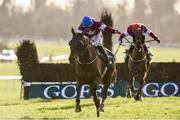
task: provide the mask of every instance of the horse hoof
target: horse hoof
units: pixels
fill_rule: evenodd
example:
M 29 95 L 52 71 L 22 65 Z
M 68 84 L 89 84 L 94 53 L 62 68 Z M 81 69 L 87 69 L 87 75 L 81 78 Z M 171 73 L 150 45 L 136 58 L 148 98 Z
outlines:
M 126 94 L 127 98 L 132 98 L 132 94 L 129 90 Z
M 137 100 L 140 98 L 138 96 L 134 96 L 134 99 Z
M 75 110 L 75 112 L 81 112 L 81 107 L 79 106 L 77 106 Z
M 127 95 L 127 98 L 132 98 L 132 96 L 131 95 Z
M 140 96 L 139 101 L 143 102 L 143 98 L 141 97 Z
M 97 118 L 98 116 L 99 118 L 100 114 L 97 110 Z
M 104 108 L 102 107 L 101 107 L 97 110 L 100 112 L 104 112 Z
M 137 101 L 143 101 L 143 98 L 140 96 L 136 96 L 133 98 Z
M 81 109 L 75 109 L 75 112 L 81 112 Z

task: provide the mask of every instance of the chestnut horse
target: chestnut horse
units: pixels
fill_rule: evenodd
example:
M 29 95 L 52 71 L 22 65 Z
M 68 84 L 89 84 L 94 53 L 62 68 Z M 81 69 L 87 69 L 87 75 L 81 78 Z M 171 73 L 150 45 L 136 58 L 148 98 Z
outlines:
M 91 94 L 93 96 L 93 100 L 95 104 L 97 112 L 97 116 L 99 117 L 100 113 L 98 112 L 104 112 L 104 102 L 107 97 L 107 91 L 109 87 L 111 82 L 116 78 L 117 72 L 114 57 L 111 53 L 112 63 L 113 64 L 110 64 L 108 68 L 105 65 L 105 64 L 99 55 L 98 52 L 94 46 L 89 42 L 89 38 L 88 38 L 82 33 L 75 33 L 74 29 L 72 27 L 72 32 L 73 36 L 71 41 L 69 41 L 70 48 L 71 54 L 75 59 L 75 77 L 77 84 L 76 89 L 77 93 L 76 100 L 76 106 L 75 110 L 76 112 L 80 112 L 81 110 L 80 100 L 80 96 L 81 86 L 85 84 L 89 85 Z M 96 92 L 97 86 L 101 83 L 103 83 L 104 87 L 102 93 L 102 101 L 100 104 L 100 100 Z M 109 54 L 110 56 L 110 52 L 106 52 Z

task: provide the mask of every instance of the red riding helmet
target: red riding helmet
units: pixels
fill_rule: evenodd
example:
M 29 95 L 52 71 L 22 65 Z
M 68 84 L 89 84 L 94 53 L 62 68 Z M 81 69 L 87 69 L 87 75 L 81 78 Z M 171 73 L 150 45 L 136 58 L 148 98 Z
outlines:
M 138 32 L 142 31 L 141 30 L 141 24 L 139 23 L 137 23 L 133 25 L 132 28 L 133 33 Z

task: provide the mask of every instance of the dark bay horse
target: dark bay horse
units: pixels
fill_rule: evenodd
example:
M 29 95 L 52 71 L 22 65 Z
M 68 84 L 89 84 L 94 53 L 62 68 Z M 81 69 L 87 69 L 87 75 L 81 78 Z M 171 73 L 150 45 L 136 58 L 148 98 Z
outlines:
M 71 52 L 71 54 L 75 59 L 75 77 L 77 84 L 76 89 L 77 93 L 76 100 L 76 106 L 75 110 L 76 112 L 80 112 L 81 110 L 80 99 L 80 95 L 81 87 L 83 84 L 87 84 L 90 86 L 90 90 L 92 97 L 93 95 L 93 100 L 95 104 L 97 112 L 97 116 L 99 117 L 101 111 L 104 112 L 104 102 L 107 97 L 107 91 L 109 87 L 111 82 L 116 78 L 117 72 L 116 68 L 115 61 L 112 61 L 112 65 L 111 63 L 108 68 L 106 67 L 103 61 L 99 56 L 98 53 L 93 45 L 90 44 L 89 39 L 82 33 L 75 33 L 74 29 L 72 29 L 72 32 L 73 36 L 71 41 L 69 41 L 70 48 Z M 103 83 L 104 85 L 104 87 L 102 93 L 102 101 L 100 104 L 100 100 L 96 92 L 97 87 L 99 83 Z
M 129 53 L 128 66 L 128 75 L 129 73 L 128 86 L 127 97 L 131 97 L 132 95 L 132 93 L 136 93 L 134 97 L 135 101 L 136 100 L 142 101 L 142 94 L 141 96 L 142 89 L 144 85 L 146 78 L 147 73 L 149 68 L 148 67 L 147 62 L 148 62 L 145 49 L 145 44 L 140 40 L 136 40 L 136 43 L 135 41 L 133 49 L 131 53 Z M 135 88 L 134 83 L 136 78 L 137 79 L 141 82 L 140 83 L 139 89 Z

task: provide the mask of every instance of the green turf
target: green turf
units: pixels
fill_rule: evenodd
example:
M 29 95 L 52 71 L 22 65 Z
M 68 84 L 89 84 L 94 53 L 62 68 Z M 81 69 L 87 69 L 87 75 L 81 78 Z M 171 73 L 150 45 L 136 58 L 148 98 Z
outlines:
M 17 63 L 15 62 L 0 62 L 0 75 L 17 75 L 21 74 L 19 73 L 19 69 Z
M 82 108 L 82 112 L 78 113 L 75 113 L 75 99 L 71 99 L 65 100 L 66 99 L 48 100 L 37 99 L 25 100 L 20 100 L 20 82 L 16 80 L 12 80 L 6 81 L 1 80 L 0 83 L 0 119 L 59 119 L 67 119 L 69 120 L 80 119 L 84 120 L 89 119 L 97 119 L 95 107 L 92 99 L 82 99 L 81 102 Z M 100 114 L 100 120 L 125 119 L 176 119 L 180 119 L 180 97 L 146 97 L 143 102 L 136 102 L 133 98 L 129 99 L 121 97 L 115 98 L 107 98 L 107 101 L 105 103 L 105 112 Z

